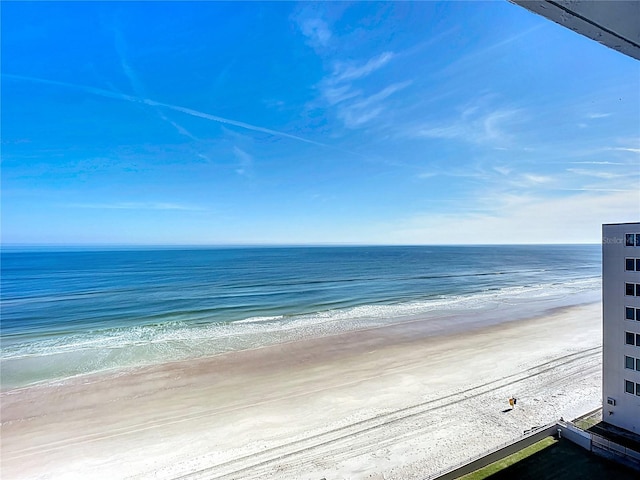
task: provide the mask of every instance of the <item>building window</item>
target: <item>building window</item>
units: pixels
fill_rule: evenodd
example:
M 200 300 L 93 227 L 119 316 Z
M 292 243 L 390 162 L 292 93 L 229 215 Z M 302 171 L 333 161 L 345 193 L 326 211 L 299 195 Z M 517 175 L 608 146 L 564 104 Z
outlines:
M 633 394 L 634 392 L 634 382 L 633 382 L 626 380 L 625 381 L 625 392 Z
M 640 334 L 635 334 L 635 340 L 636 346 L 640 346 Z
M 635 308 L 631 307 L 625 307 L 625 319 L 628 320 L 635 320 Z
M 635 385 L 636 389 L 636 395 L 640 396 L 640 383 L 636 383 Z
M 625 295 L 630 296 L 639 296 L 640 298 L 640 283 L 638 284 L 625 282 Z
M 635 320 L 635 308 L 631 307 L 625 307 L 625 319 L 628 320 Z
M 636 271 L 640 272 L 640 258 L 625 258 L 625 271 Z M 640 234 L 638 234 L 638 238 L 640 238 Z
M 635 344 L 634 339 L 634 334 L 631 332 L 625 332 L 625 343 L 628 345 L 633 345 Z
M 629 356 L 625 356 L 625 368 L 628 369 L 634 370 L 635 368 L 635 360 L 634 358 Z
M 634 246 L 634 234 L 626 234 L 625 237 L 625 245 L 628 246 Z
M 636 358 L 625 355 L 625 369 L 635 370 L 640 371 L 640 358 Z
M 626 234 L 625 235 L 625 246 L 640 246 L 640 233 L 632 234 L 634 233 L 628 233 Z

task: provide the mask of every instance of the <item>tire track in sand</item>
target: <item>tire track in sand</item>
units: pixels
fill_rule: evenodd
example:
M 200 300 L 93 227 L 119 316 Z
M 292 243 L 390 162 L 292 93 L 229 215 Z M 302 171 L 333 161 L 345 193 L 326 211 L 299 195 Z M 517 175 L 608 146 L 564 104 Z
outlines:
M 425 428 L 412 428 L 410 432 L 403 428 L 396 428 L 400 433 L 391 436 L 389 431 L 380 432 L 384 427 L 397 426 L 403 422 L 432 413 L 440 409 L 464 402 L 498 390 L 513 386 L 519 383 L 551 372 L 557 369 L 571 367 L 561 377 L 565 380 L 585 372 L 584 366 L 590 369 L 600 369 L 593 366 L 593 358 L 601 354 L 602 347 L 595 347 L 563 356 L 527 369 L 489 382 L 443 396 L 366 419 L 299 440 L 286 443 L 211 466 L 176 478 L 186 480 L 240 478 L 262 478 L 273 472 L 273 468 L 276 464 L 285 460 L 300 464 L 323 458 L 342 456 L 346 459 L 396 443 L 401 439 L 420 435 Z M 376 436 L 376 431 L 382 434 Z

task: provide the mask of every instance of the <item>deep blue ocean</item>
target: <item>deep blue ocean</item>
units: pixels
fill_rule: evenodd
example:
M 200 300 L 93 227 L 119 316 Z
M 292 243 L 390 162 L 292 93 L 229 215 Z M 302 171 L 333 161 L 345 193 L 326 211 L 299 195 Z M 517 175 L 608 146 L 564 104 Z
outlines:
M 447 312 L 460 313 L 450 321 L 459 321 L 471 310 L 478 319 L 480 312 L 519 310 L 514 319 L 537 314 L 551 308 L 600 300 L 601 249 L 599 245 L 574 246 L 286 247 L 271 248 L 117 249 L 36 249 L 4 248 L 1 255 L 1 381 L 4 389 L 102 371 L 116 371 L 137 366 L 198 357 L 281 342 L 400 322 L 410 318 L 437 318 Z

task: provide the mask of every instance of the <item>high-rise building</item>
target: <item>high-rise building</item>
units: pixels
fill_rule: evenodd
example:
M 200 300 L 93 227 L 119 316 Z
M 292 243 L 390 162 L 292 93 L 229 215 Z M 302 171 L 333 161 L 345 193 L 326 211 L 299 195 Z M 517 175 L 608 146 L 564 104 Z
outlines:
M 640 223 L 603 224 L 602 251 L 603 352 L 603 420 L 608 423 L 640 435 Z

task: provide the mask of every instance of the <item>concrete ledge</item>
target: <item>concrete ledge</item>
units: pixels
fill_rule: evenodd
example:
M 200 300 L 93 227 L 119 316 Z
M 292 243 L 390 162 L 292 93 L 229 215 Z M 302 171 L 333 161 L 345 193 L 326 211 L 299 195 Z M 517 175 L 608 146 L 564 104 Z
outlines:
M 640 453 L 622 446 L 599 435 L 580 429 L 571 423 L 560 420 L 546 426 L 528 433 L 520 439 L 482 454 L 463 463 L 443 471 L 431 475 L 423 480 L 453 480 L 462 476 L 480 469 L 490 464 L 500 460 L 525 448 L 547 437 L 557 435 L 595 454 L 618 462 L 640 471 Z
M 592 451 L 592 438 L 590 433 L 583 430 L 569 423 L 563 422 L 558 422 L 557 427 L 560 431 L 560 435 L 564 438 L 578 445 L 587 450 Z
M 482 455 L 481 457 L 459 466 L 454 467 L 446 471 L 438 473 L 424 479 L 429 480 L 435 479 L 442 480 L 452 480 L 477 470 L 504 458 L 525 448 L 545 438 L 557 434 L 558 423 L 554 423 L 530 433 L 523 438 L 507 445 Z

